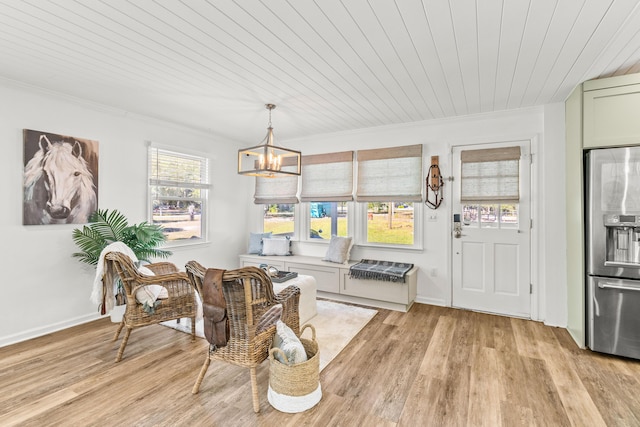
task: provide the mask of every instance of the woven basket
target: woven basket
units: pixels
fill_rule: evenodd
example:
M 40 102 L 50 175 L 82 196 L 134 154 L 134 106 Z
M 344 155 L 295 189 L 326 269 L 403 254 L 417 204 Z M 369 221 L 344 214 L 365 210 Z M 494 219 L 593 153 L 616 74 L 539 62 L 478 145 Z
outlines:
M 308 327 L 312 332 L 312 339 L 300 338 L 306 352 L 308 360 L 304 362 L 291 365 L 281 362 L 273 356 L 278 353 L 287 361 L 286 355 L 281 349 L 272 347 L 269 352 L 270 371 L 268 399 L 272 406 L 279 411 L 290 413 L 302 412 L 314 406 L 321 400 L 322 394 L 319 379 L 319 351 L 315 329 L 312 325 L 306 324 L 301 329 L 300 335 Z

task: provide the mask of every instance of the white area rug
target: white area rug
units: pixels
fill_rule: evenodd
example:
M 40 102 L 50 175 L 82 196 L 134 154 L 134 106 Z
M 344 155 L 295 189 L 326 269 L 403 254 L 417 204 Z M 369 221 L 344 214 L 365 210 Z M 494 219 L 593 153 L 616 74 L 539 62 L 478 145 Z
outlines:
M 325 300 L 317 300 L 317 310 L 318 314 L 307 322 L 314 326 L 320 351 L 320 372 L 329 364 L 364 327 L 376 314 L 377 310 L 353 306 Z M 161 324 L 187 333 L 191 332 L 191 319 L 183 319 L 179 324 L 174 321 L 165 322 Z M 196 335 L 204 338 L 203 324 L 200 319 L 196 324 Z M 303 338 L 311 338 L 310 330 L 307 329 L 303 334 Z

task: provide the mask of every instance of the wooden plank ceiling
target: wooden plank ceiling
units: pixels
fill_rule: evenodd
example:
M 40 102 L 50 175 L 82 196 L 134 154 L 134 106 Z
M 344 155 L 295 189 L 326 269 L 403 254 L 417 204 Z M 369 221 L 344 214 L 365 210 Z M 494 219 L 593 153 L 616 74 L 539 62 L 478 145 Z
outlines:
M 276 103 L 272 123 L 279 140 L 318 134 L 562 102 L 578 83 L 595 78 L 640 72 L 640 0 L 209 0 L 24 0 L 0 0 L 0 76 L 6 83 L 32 86 L 136 114 L 141 114 L 210 131 L 241 145 L 258 143 L 266 133 L 268 116 L 264 103 Z

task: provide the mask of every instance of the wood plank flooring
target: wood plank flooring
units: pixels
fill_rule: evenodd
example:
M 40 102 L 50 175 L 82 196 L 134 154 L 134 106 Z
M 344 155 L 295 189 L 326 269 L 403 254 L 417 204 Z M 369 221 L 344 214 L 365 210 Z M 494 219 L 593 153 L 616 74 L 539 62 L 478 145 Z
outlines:
M 103 319 L 0 349 L 0 426 L 46 426 L 314 426 L 640 426 L 640 361 L 608 356 L 577 348 L 565 330 L 535 322 L 428 305 L 415 304 L 408 314 L 382 310 L 321 373 L 323 399 L 315 408 L 300 414 L 286 414 L 273 409 L 267 401 L 268 361 L 258 368 L 261 413 L 253 413 L 248 370 L 213 361 L 197 396 L 190 393 L 208 348 L 202 338 L 191 343 L 189 335 L 158 325 L 134 330 L 121 363 L 113 363 L 120 342 L 110 342 L 117 325 Z

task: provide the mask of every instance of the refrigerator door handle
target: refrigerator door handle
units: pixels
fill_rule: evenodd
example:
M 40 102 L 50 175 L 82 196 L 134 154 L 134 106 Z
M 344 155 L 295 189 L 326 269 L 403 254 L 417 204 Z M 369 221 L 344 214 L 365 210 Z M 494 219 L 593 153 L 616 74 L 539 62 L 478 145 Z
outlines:
M 614 283 L 603 282 L 599 282 L 598 287 L 602 289 L 610 289 L 623 290 L 636 291 L 640 292 L 640 287 L 627 286 Z

